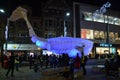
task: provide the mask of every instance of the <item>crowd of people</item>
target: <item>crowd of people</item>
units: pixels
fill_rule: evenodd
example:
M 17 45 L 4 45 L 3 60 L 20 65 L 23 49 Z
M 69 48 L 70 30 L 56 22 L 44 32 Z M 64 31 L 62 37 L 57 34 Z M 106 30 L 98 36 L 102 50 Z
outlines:
M 87 74 L 86 67 L 85 68 L 88 58 L 88 56 L 86 56 L 85 57 L 84 52 L 80 52 L 82 53 L 77 53 L 76 57 L 73 58 L 69 57 L 67 53 L 64 53 L 60 55 L 50 54 L 51 55 L 45 54 L 47 55 L 42 54 L 42 53 L 38 55 L 34 54 L 34 57 L 33 55 L 29 55 L 28 58 L 27 62 L 30 69 L 34 69 L 36 73 L 38 70 L 39 69 L 56 68 L 59 67 L 70 66 L 70 72 L 73 73 L 74 71 L 74 69 L 82 69 L 83 71 L 83 75 L 86 75 Z M 13 78 L 14 76 L 14 68 L 17 71 L 19 71 L 19 69 L 23 64 L 22 65 L 23 60 L 23 56 L 22 55 L 18 55 L 13 51 L 9 52 L 11 53 L 10 55 L 6 54 L 4 56 L 4 68 L 7 69 L 8 69 L 6 73 L 7 78 L 10 73 Z M 118 71 L 120 66 L 120 56 L 118 52 L 115 53 L 117 54 L 112 55 L 111 58 L 106 58 L 105 66 L 106 68 L 106 73 L 110 68 L 111 66 L 113 70 L 114 69 Z M 11 70 L 11 74 L 10 72 Z
M 105 66 L 106 72 L 106 77 L 111 76 L 115 77 L 115 80 L 119 80 L 119 75 L 120 61 L 120 56 L 118 52 L 117 51 L 115 55 L 114 53 L 111 57 L 112 58 L 106 58 Z
M 79 55 L 75 55 L 77 56 L 74 58 L 69 57 L 67 53 L 64 53 L 60 55 L 51 54 L 51 55 L 46 54 L 46 55 L 41 54 L 37 55 L 35 53 L 33 57 L 33 55 L 29 55 L 28 58 L 27 62 L 29 63 L 29 68 L 32 69 L 40 67 L 39 68 L 41 69 L 54 68 L 66 66 L 70 66 L 74 68 L 79 69 L 82 67 L 82 68 L 84 72 L 84 76 L 86 73 L 85 64 L 87 60 L 85 56 L 84 57 L 84 53 L 80 53 L 82 54 L 81 58 Z M 22 65 L 23 58 L 22 55 L 15 55 L 17 54 L 13 51 L 9 52 L 11 53 L 9 56 L 5 54 L 4 57 L 4 68 L 9 70 L 7 71 L 6 75 L 8 78 L 8 74 L 10 73 L 11 70 L 11 76 L 14 77 L 14 69 L 17 71 L 19 71 L 19 67 L 23 66 Z M 73 70 L 72 68 L 71 70 Z M 71 65 L 72 64 L 74 65 Z

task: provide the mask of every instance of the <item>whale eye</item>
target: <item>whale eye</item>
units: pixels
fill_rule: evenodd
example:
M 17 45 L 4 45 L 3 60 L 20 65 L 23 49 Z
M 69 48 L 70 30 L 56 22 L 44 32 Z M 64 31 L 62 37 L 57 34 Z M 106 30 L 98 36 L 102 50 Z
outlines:
M 42 47 L 44 45 L 43 42 L 42 42 L 38 40 L 36 41 L 36 45 Z
M 36 41 L 36 45 L 43 49 L 46 49 L 46 44 L 48 43 L 38 40 Z

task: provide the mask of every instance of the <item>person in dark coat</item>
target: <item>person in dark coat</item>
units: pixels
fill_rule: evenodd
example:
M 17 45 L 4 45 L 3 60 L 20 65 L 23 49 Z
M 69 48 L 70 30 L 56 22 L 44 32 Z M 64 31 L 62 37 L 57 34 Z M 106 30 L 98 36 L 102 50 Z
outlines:
M 34 60 L 32 55 L 30 55 L 29 60 L 29 68 L 32 69 L 32 67 L 34 64 Z
M 81 66 L 83 70 L 83 75 L 86 75 L 87 73 L 85 66 L 86 66 L 87 59 L 86 55 L 85 57 L 83 52 L 82 50 L 81 55 L 82 55 L 81 60 Z
M 116 62 L 119 67 L 120 67 L 120 57 L 119 52 L 116 52 L 115 57 Z
M 8 64 L 9 64 L 7 73 L 6 74 L 7 78 L 9 73 L 11 70 L 11 76 L 14 77 L 13 73 L 14 75 L 14 71 L 15 61 L 15 56 L 13 52 L 11 52 L 11 56 L 9 58 Z

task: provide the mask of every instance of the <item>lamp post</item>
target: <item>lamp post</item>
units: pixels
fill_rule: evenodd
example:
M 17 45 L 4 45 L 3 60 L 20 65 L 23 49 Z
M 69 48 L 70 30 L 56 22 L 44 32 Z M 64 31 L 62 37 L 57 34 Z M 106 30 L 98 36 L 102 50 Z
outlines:
M 67 32 L 66 21 L 64 17 L 64 37 L 68 36 L 67 35 Z M 65 15 L 65 17 L 69 17 L 70 15 L 70 13 L 68 11 Z

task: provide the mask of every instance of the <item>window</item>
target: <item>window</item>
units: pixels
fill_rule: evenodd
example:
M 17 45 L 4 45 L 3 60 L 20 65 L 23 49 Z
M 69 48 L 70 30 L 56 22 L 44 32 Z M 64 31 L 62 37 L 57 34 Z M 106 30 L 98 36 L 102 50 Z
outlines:
M 92 39 L 93 39 L 93 30 L 89 29 L 81 29 L 81 38 Z
M 45 38 L 51 38 L 55 37 L 54 33 L 45 33 Z
M 34 21 L 33 25 L 36 29 L 37 28 L 38 24 L 35 22 Z
M 108 40 L 113 41 L 115 40 L 115 37 L 114 32 L 110 32 L 109 36 L 111 37 L 109 37 L 110 39 Z
M 103 31 L 94 30 L 94 39 L 99 40 L 104 40 L 105 38 L 105 32 Z
M 14 34 L 13 33 L 9 33 L 9 37 L 14 37 Z
M 105 15 L 105 23 L 108 23 L 108 17 L 109 16 Z
M 47 28 L 48 24 L 48 20 L 45 20 L 45 25 Z
M 109 16 L 108 15 L 108 20 L 109 22 L 107 23 L 112 24 L 114 23 L 114 21 L 113 17 Z
M 88 21 L 92 21 L 92 13 L 87 12 L 83 12 L 83 19 Z
M 95 30 L 94 33 L 94 37 L 95 39 L 99 39 L 100 35 L 99 37 L 99 31 Z
M 116 25 L 120 25 L 120 18 L 118 18 L 110 16 L 104 15 L 96 14 L 96 16 L 93 16 L 93 14 L 89 12 L 83 12 L 82 17 L 83 20 L 90 21 L 100 22 L 103 23 L 107 23 Z
M 105 35 L 104 31 L 100 31 L 99 37 L 101 38 L 99 39 L 105 39 Z
M 116 25 L 120 25 L 120 19 L 118 18 L 114 18 L 114 24 Z
M 49 27 L 52 27 L 52 20 L 49 20 Z
M 104 22 L 104 15 L 102 15 L 98 14 L 97 16 L 93 17 L 94 19 L 93 20 L 97 22 Z
M 119 40 L 118 33 L 115 33 L 115 40 Z

